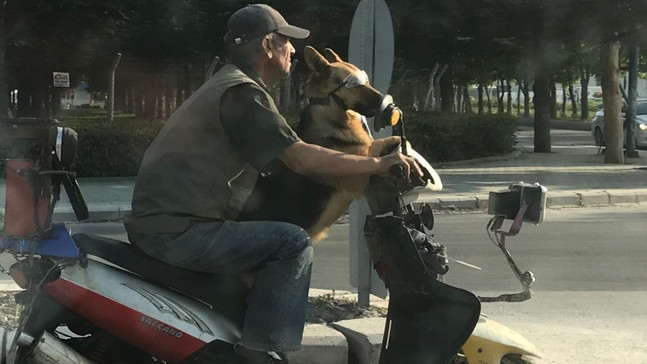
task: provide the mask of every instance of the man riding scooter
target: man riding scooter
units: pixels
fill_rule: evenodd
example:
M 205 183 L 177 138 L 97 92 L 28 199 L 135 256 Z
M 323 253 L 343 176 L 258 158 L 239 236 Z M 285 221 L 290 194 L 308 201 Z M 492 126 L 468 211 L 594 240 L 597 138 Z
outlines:
M 254 273 L 254 282 L 250 292 L 241 340 L 235 347 L 236 357 L 231 360 L 237 363 L 284 363 L 282 352 L 299 350 L 304 326 L 313 252 L 308 234 L 299 227 L 288 223 L 259 221 L 235 222 L 260 172 L 277 159 L 295 172 L 302 175 L 345 176 L 364 174 L 388 175 L 391 167 L 398 164 L 404 166 L 405 174 L 423 175 L 413 158 L 398 153 L 376 158 L 345 154 L 301 141 L 279 113 L 267 88 L 288 75 L 295 50 L 291 43 L 292 38 L 305 39 L 310 31 L 288 24 L 276 10 L 264 4 L 256 4 L 242 8 L 230 17 L 225 42 L 230 63 L 226 65 L 180 106 L 146 152 L 136 181 L 132 203 L 132 216 L 124 222 L 131 242 L 149 255 L 174 266 L 215 274 Z

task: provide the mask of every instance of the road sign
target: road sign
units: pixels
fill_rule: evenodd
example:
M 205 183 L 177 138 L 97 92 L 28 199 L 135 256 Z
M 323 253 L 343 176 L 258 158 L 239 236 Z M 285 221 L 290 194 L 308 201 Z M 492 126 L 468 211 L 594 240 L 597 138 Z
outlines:
M 365 71 L 369 76 L 371 84 L 382 93 L 387 93 L 390 85 L 393 66 L 394 44 L 393 28 L 390 13 L 384 0 L 362 0 L 356 10 L 351 27 L 349 43 L 349 61 Z M 383 283 L 372 268 L 372 266 L 363 233 L 363 228 L 365 217 L 369 212 L 368 205 L 364 199 L 353 203 L 349 209 L 350 217 L 349 232 L 351 285 L 358 287 L 359 299 L 359 304 L 363 306 L 369 306 L 369 292 L 380 297 L 386 297 L 387 292 Z M 376 138 L 390 135 L 390 127 L 375 136 Z M 370 127 L 372 131 L 372 120 L 369 120 Z
M 65 72 L 53 72 L 53 87 L 70 87 L 70 84 L 69 73 Z
M 384 0 L 362 0 L 356 10 L 351 26 L 349 44 L 349 62 L 365 70 L 369 76 L 371 84 L 381 92 L 387 93 L 392 75 L 394 52 L 394 38 L 392 22 L 389 10 Z

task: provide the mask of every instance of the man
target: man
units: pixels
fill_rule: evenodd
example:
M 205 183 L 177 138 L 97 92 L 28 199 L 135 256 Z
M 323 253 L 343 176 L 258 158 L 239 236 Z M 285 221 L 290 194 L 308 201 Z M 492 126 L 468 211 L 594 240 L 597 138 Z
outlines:
M 304 39 L 310 34 L 308 30 L 289 25 L 277 11 L 267 5 L 255 4 L 244 8 L 231 15 L 225 40 L 230 61 L 187 100 L 177 110 L 146 152 L 136 181 L 132 203 L 132 217 L 125 222 L 131 242 L 148 254 L 169 264 L 188 269 L 218 274 L 255 273 L 255 279 L 251 291 L 241 339 L 236 346 L 237 361 L 244 363 L 270 363 L 281 362 L 275 352 L 299 351 L 304 326 L 312 260 L 311 240 L 304 230 L 294 225 L 278 222 L 235 222 L 236 218 L 253 187 L 259 173 L 269 162 L 278 159 L 298 174 L 338 176 L 372 173 L 387 174 L 391 166 L 398 164 L 421 175 L 420 169 L 412 158 L 398 154 L 377 158 L 349 155 L 302 142 L 279 113 L 267 89 L 289 74 L 294 51 L 290 38 Z

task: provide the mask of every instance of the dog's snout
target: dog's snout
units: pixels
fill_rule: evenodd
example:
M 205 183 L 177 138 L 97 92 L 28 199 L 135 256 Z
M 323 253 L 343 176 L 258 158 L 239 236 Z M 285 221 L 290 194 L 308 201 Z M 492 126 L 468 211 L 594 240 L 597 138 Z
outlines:
M 375 115 L 381 103 L 381 101 L 384 95 L 379 91 L 372 87 L 367 87 L 366 91 L 363 97 L 360 98 L 358 108 L 364 109 L 362 111 L 356 110 L 358 112 L 368 117 L 371 117 Z

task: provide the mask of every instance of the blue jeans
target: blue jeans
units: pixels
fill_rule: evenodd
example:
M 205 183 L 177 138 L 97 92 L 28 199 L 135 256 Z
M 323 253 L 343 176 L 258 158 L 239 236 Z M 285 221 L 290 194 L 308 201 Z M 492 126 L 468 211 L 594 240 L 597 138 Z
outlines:
M 252 350 L 285 352 L 300 350 L 305 321 L 313 255 L 313 251 L 310 239 L 306 231 L 296 225 L 280 222 L 255 221 L 251 222 L 216 221 L 195 223 L 186 232 L 179 234 L 159 234 L 153 235 L 129 234 L 130 241 L 148 254 L 171 265 L 197 271 L 218 274 L 234 274 L 244 272 L 253 272 L 255 278 L 250 293 L 240 344 Z

